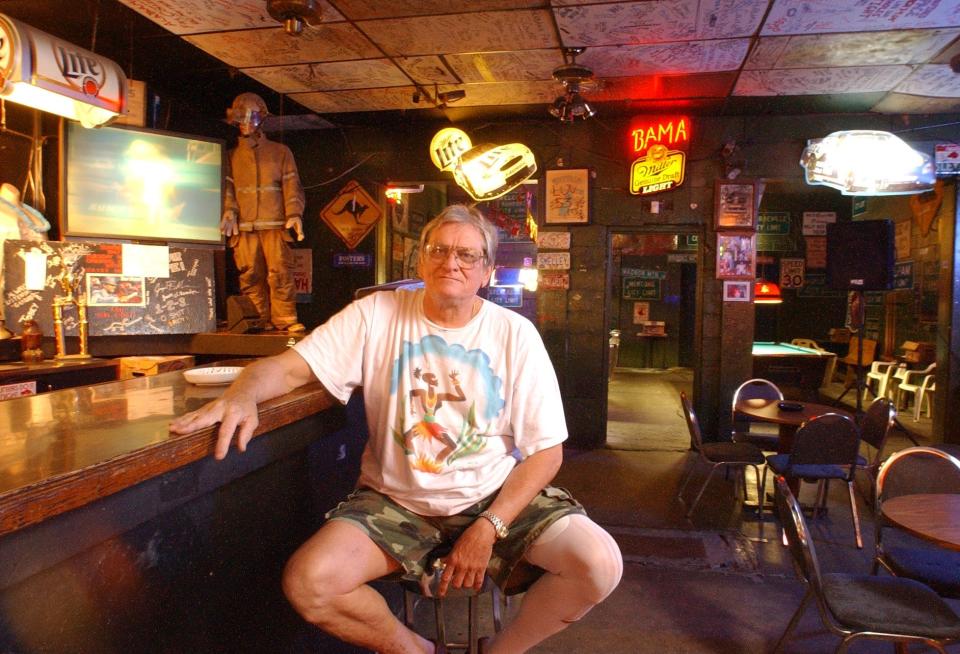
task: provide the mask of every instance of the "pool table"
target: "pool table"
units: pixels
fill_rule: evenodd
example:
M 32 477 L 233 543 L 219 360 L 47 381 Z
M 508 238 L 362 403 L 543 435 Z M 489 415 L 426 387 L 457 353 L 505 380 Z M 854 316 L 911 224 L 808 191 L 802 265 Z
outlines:
M 833 353 L 777 342 L 754 342 L 752 347 L 753 369 L 753 376 L 770 380 L 779 387 L 787 399 L 814 401 L 818 400 L 818 389 L 830 380 L 825 379 L 826 375 L 833 370 L 836 357 Z

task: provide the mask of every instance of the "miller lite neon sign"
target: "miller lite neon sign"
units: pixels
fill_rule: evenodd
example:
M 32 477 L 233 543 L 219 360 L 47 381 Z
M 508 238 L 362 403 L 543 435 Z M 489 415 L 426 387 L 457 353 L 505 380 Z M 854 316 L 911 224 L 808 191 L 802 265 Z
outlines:
M 125 111 L 128 89 L 127 80 L 119 65 L 111 60 L 79 47 L 0 13 L 0 95 L 5 99 L 81 122 L 86 127 L 100 126 Z
M 690 140 L 690 118 L 685 116 L 675 116 L 652 119 L 634 120 L 631 125 L 629 145 L 632 156 L 640 156 L 631 164 L 630 181 L 630 193 L 636 195 L 648 195 L 674 189 L 681 185 L 684 179 L 686 150 Z

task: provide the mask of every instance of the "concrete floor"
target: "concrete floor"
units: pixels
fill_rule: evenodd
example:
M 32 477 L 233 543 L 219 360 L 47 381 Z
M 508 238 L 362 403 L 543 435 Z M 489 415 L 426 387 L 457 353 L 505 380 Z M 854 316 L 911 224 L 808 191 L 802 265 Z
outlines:
M 556 654 L 576 652 L 634 653 L 741 653 L 771 651 L 805 592 L 797 579 L 785 548 L 778 541 L 776 524 L 768 513 L 761 522 L 734 497 L 734 483 L 717 474 L 690 520 L 675 496 L 687 457 L 688 438 L 677 392 L 693 379 L 689 370 L 676 369 L 658 372 L 619 369 L 611 381 L 610 409 L 611 419 L 607 449 L 568 452 L 556 483 L 571 490 L 585 505 L 593 519 L 606 527 L 619 542 L 625 559 L 624 578 L 615 593 L 582 620 L 533 650 L 536 654 Z M 872 511 L 864 499 L 870 490 L 864 477 L 858 487 L 857 500 L 862 522 L 864 550 L 856 549 L 846 489 L 838 483 L 831 488 L 828 515 L 810 523 L 823 570 L 870 573 L 874 541 Z M 834 651 L 840 639 L 825 630 L 812 605 L 785 649 L 786 653 L 809 654 Z M 894 651 L 892 645 L 878 641 L 862 641 L 848 650 L 855 653 Z M 905 417 L 904 423 L 922 444 L 929 444 L 929 426 Z M 914 444 L 901 433 L 892 435 L 886 454 Z M 804 483 L 800 500 L 812 503 L 814 486 Z M 686 494 L 691 497 L 706 472 L 699 469 Z M 842 386 L 825 390 L 839 394 Z M 844 400 L 856 401 L 852 392 Z M 652 434 L 660 429 L 659 442 Z M 763 535 L 769 542 L 755 542 Z

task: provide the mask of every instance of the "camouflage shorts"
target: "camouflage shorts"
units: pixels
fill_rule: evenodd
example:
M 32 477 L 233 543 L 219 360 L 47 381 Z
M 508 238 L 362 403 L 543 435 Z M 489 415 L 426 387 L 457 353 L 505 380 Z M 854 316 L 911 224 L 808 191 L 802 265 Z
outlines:
M 392 501 L 389 497 L 367 488 L 361 488 L 354 491 L 348 498 L 326 514 L 327 519 L 348 521 L 361 529 L 382 549 L 403 566 L 403 579 L 418 580 L 435 555 L 430 556 L 434 550 L 442 551 L 451 546 L 459 536 L 495 499 L 493 495 L 452 516 L 421 516 Z M 583 508 L 565 489 L 548 486 L 538 494 L 510 525 L 509 536 L 495 543 L 487 572 L 496 584 L 504 589 L 511 574 L 529 546 L 555 521 L 565 515 L 586 513 Z

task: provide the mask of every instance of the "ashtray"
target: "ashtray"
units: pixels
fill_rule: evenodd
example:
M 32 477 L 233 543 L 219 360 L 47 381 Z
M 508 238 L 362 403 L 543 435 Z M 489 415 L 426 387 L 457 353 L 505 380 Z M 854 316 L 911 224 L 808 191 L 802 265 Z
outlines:
M 788 401 L 780 401 L 777 405 L 780 410 L 787 411 L 802 411 L 804 407 L 803 403 Z
M 183 371 L 184 378 L 190 383 L 198 385 L 223 385 L 228 384 L 235 380 L 243 369 L 243 366 L 216 366 L 214 367 L 196 368 Z

